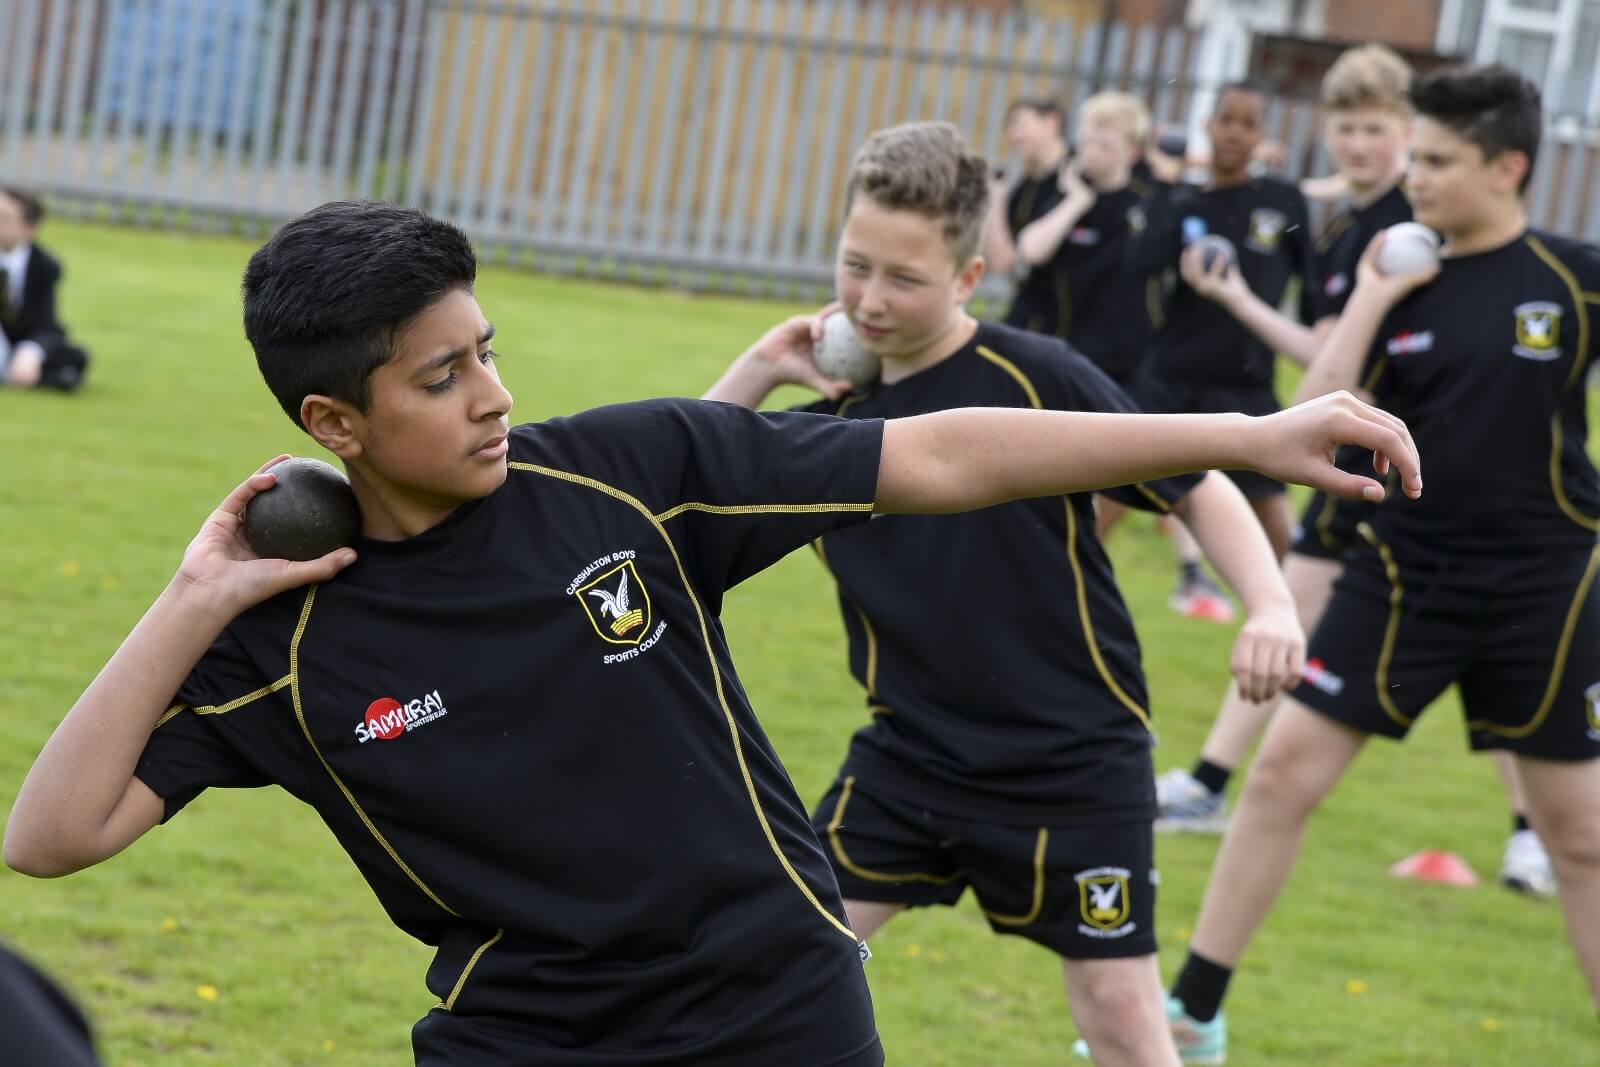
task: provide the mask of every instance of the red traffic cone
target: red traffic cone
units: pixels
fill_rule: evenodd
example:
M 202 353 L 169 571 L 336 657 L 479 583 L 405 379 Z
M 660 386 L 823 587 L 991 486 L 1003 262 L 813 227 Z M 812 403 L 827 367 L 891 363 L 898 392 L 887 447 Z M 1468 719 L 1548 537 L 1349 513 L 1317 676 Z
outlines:
M 1397 877 L 1462 887 L 1471 887 L 1478 884 L 1479 878 L 1469 865 L 1459 856 L 1442 850 L 1425 849 L 1403 859 L 1390 868 L 1390 874 Z

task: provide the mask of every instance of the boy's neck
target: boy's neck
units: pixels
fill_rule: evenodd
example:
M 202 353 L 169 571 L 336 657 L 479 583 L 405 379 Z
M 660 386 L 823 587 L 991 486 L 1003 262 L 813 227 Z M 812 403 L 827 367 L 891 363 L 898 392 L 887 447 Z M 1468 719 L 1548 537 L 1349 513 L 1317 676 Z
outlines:
M 1368 207 L 1386 195 L 1401 183 L 1406 173 L 1406 167 L 1402 166 L 1384 180 L 1369 186 L 1362 186 L 1352 183 L 1350 187 L 1350 201 L 1359 210 Z
M 941 363 L 962 349 L 974 337 L 978 323 L 963 307 L 953 319 L 949 327 L 920 352 L 884 358 L 879 379 L 885 385 L 893 385 Z
M 1125 188 L 1131 183 L 1132 171 L 1131 165 L 1106 176 L 1105 180 L 1094 182 L 1093 187 L 1097 194 L 1108 194 L 1117 192 Z
M 345 468 L 358 501 L 362 517 L 361 536 L 378 541 L 401 541 L 416 537 L 444 521 L 461 505 L 460 501 L 433 505 L 407 498 L 392 485 L 370 476 L 358 464 L 346 463 Z
M 1223 189 L 1241 186 L 1251 181 L 1251 176 L 1247 168 L 1231 172 L 1213 172 L 1209 185 L 1211 189 Z
M 1064 143 L 1054 146 L 1032 165 L 1025 167 L 1025 172 L 1028 177 L 1036 179 L 1042 178 L 1059 170 L 1066 158 L 1066 148 Z
M 1522 235 L 1528 227 L 1527 215 L 1519 200 L 1501 212 L 1497 211 L 1472 228 L 1446 233 L 1441 252 L 1448 257 L 1459 257 L 1492 250 L 1508 245 Z

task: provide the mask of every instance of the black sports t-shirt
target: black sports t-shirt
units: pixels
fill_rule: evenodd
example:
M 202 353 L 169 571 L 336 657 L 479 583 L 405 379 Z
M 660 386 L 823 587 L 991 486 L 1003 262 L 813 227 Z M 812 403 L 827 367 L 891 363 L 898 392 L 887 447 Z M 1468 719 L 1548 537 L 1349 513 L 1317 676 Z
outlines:
M 865 688 L 872 721 L 853 737 L 843 773 L 935 811 L 1030 824 L 1147 817 L 1153 812 L 1148 704 L 1137 637 L 1095 529 L 1092 493 L 1014 502 L 960 515 L 888 516 L 820 538 L 819 552 L 837 582 L 852 672 Z M 1124 393 L 1092 364 L 1058 340 L 983 323 L 972 340 L 948 359 L 893 385 L 810 407 L 854 418 L 892 418 L 970 406 L 1121 412 L 1134 409 Z M 1199 479 L 1191 475 L 1110 491 L 1129 505 L 1165 511 Z
M 1101 194 L 1063 242 L 1049 265 L 1057 278 L 1058 334 L 1116 381 L 1127 382 L 1134 376 L 1148 348 L 1152 332 L 1148 286 L 1129 261 L 1129 241 L 1132 230 L 1144 223 L 1142 204 L 1152 187 L 1138 181 L 1120 189 Z
M 1417 501 L 1393 490 L 1370 522 L 1374 533 L 1398 554 L 1414 560 L 1449 556 L 1521 561 L 1541 553 L 1593 550 L 1600 524 L 1600 481 L 1586 451 L 1585 373 L 1595 358 L 1596 311 L 1600 309 L 1600 248 L 1551 234 L 1531 230 L 1511 243 L 1489 251 L 1444 259 L 1440 277 L 1408 296 L 1383 320 L 1370 357 L 1387 361 L 1375 389 L 1378 404 L 1406 420 L 1423 460 L 1425 491 Z M 1481 570 L 1470 566 L 1453 569 L 1465 581 Z
M 1059 307 L 1055 275 L 1048 263 L 1029 268 L 1019 258 L 1018 263 L 1027 271 L 1017 283 L 1012 304 L 1004 319 L 1006 324 L 1022 329 L 1051 334 L 1057 334 Z M 1063 196 L 1059 188 L 1057 171 L 1053 169 L 1042 176 L 1022 178 L 1008 193 L 1006 203 L 1006 223 L 1013 241 L 1026 226 L 1042 217 L 1062 202 Z
M 4 1062 L 22 1067 L 96 1067 L 102 1062 L 95 1054 L 89 1024 L 77 1006 L 52 982 L 29 964 L 4 947 L 0 947 L 0 1030 L 5 1042 Z
M 1177 273 L 1179 257 L 1187 246 L 1208 233 L 1223 236 L 1234 245 L 1245 281 L 1256 295 L 1273 307 L 1280 305 L 1292 280 L 1300 279 L 1301 318 L 1309 324 L 1321 316 L 1321 291 L 1312 260 L 1307 207 L 1297 187 L 1274 178 L 1255 178 L 1236 186 L 1206 190 L 1190 185 L 1162 186 L 1143 204 L 1145 227 L 1134 235 L 1131 248 L 1134 267 L 1153 285 L 1159 285 L 1162 298 L 1144 372 L 1154 377 L 1199 385 L 1245 388 L 1271 387 L 1276 359 L 1271 349 L 1218 303 L 1202 298 Z
M 1382 196 L 1363 207 L 1346 204 L 1335 214 L 1315 243 L 1313 251 L 1316 274 L 1322 286 L 1322 300 L 1319 314 L 1323 317 L 1341 315 L 1355 285 L 1357 265 L 1376 234 L 1394 225 L 1412 220 L 1412 208 L 1402 188 L 1398 183 Z
M 399 543 L 359 542 L 359 561 L 332 582 L 283 594 L 238 617 L 194 670 L 142 756 L 136 772 L 176 812 L 207 787 L 279 785 L 318 810 L 400 928 L 438 949 L 426 983 L 462 1027 L 490 1021 L 520 1049 L 508 1062 L 584 1067 L 781 1063 L 864 1066 L 882 1063 L 856 939 L 846 926 L 835 880 L 790 781 L 746 701 L 717 618 L 725 590 L 822 534 L 868 517 L 875 494 L 883 426 L 793 413 L 761 415 L 731 405 L 675 400 L 614 406 L 513 429 L 507 483 L 421 535 Z

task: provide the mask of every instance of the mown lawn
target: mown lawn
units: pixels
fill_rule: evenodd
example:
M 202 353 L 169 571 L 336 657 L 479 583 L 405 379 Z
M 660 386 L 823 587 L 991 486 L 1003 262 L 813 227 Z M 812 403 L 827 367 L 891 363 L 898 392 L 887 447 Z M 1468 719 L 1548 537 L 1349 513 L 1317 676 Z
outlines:
M 45 236 L 69 264 L 63 314 L 98 356 L 89 387 L 78 396 L 0 394 L 0 809 L 8 803 L 51 728 L 169 577 L 200 518 L 243 474 L 278 451 L 317 454 L 262 387 L 239 325 L 237 282 L 252 244 L 52 222 Z M 1425 1066 L 1600 1063 L 1600 1036 L 1553 904 L 1519 898 L 1492 885 L 1509 818 L 1489 763 L 1467 757 L 1453 699 L 1429 715 L 1407 746 L 1375 744 L 1316 820 L 1298 873 L 1241 970 L 1230 1005 L 1234 1065 Z M 429 953 L 393 929 L 321 823 L 280 792 L 217 792 L 101 868 L 49 883 L 0 872 L 0 936 L 43 964 L 73 990 L 97 1021 L 107 1062 L 120 1067 L 409 1063 L 409 1024 L 432 1005 L 421 979 Z M 619 399 L 700 392 L 741 347 L 789 308 L 486 270 L 479 287 L 523 421 Z M 901 918 L 878 937 L 869 970 L 890 1063 L 920 1067 L 1042 1067 L 1067 1063 L 1072 1031 L 1053 958 L 1023 941 L 993 937 L 972 905 Z M 804 797 L 820 796 L 863 710 L 844 665 L 835 602 L 817 561 L 800 554 L 734 591 L 724 615 L 746 685 Z M 1142 632 L 1165 765 L 1191 762 L 1223 688 L 1230 629 L 1177 619 L 1166 610 L 1171 556 L 1148 523 L 1128 522 L 1113 549 Z M 1176 968 L 1205 882 L 1215 838 L 1161 840 L 1163 967 Z M 1385 875 L 1390 863 L 1423 846 L 1460 852 L 1487 880 L 1472 891 L 1403 883 Z

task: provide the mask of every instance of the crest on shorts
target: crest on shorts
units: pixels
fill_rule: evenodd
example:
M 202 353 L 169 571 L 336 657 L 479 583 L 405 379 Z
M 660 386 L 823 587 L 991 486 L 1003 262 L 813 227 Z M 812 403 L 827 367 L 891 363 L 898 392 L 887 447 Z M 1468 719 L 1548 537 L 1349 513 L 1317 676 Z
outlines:
M 1258 251 L 1269 253 L 1276 251 L 1287 228 L 1287 217 L 1279 210 L 1267 208 L 1260 208 L 1253 211 L 1250 217 L 1246 245 Z
M 1093 927 L 1104 930 L 1113 930 L 1125 924 L 1130 917 L 1129 888 L 1129 871 L 1123 868 L 1101 867 L 1080 872 L 1074 876 L 1080 891 L 1080 912 L 1082 920 Z
M 1586 689 L 1584 694 L 1588 704 L 1587 712 L 1590 735 L 1600 735 L 1600 681 Z
M 1562 309 L 1560 305 L 1550 302 L 1538 301 L 1518 305 L 1515 309 L 1515 329 L 1516 343 L 1513 347 L 1513 353 L 1519 357 L 1539 361 L 1550 361 L 1560 358 L 1562 351 L 1559 346 Z
M 608 643 L 635 646 L 648 631 L 652 615 L 649 593 L 630 558 L 576 589 L 576 594 L 597 634 Z

